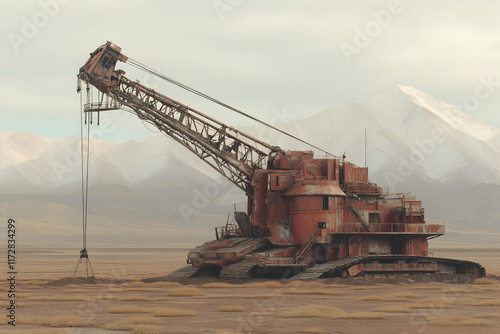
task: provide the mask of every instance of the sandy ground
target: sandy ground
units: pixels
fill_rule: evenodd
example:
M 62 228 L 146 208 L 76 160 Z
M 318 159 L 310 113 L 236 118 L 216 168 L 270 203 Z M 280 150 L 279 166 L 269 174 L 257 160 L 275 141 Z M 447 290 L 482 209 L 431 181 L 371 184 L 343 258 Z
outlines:
M 71 278 L 79 256 L 58 252 L 49 253 L 26 252 L 19 258 L 16 292 L 17 326 L 1 325 L 0 331 L 17 331 L 24 333 L 330 333 L 500 333 L 500 281 L 494 276 L 466 284 L 456 283 L 455 279 L 446 276 L 442 282 L 432 281 L 428 278 L 370 279 L 327 279 L 295 284 L 285 281 L 254 280 L 243 284 L 228 284 L 215 279 L 200 278 L 182 282 L 165 282 L 143 283 L 143 279 L 164 276 L 185 263 L 185 249 L 162 254 L 157 252 L 144 257 L 132 252 L 89 253 L 97 279 L 92 284 L 80 277 L 85 276 L 84 267 L 79 268 L 76 279 Z M 1 304 L 6 314 L 8 284 L 0 285 Z M 493 259 L 486 267 L 490 274 L 500 274 L 500 268 Z

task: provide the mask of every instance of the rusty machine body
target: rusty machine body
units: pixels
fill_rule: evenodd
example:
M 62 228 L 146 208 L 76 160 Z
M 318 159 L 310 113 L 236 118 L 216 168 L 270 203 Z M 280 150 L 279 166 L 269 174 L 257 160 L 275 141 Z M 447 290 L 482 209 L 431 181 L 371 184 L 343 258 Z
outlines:
M 125 77 L 125 71 L 114 69 L 117 61 L 126 62 L 151 73 L 149 68 L 123 55 L 119 47 L 109 42 L 92 52 L 89 60 L 80 70 L 77 78 L 87 84 L 87 92 L 94 86 L 98 91 L 96 101 L 91 101 L 88 92 L 84 112 L 91 114 L 127 106 L 141 119 L 152 123 L 160 130 L 183 145 L 245 192 L 248 198 L 247 212 L 234 212 L 235 223 L 216 228 L 216 239 L 206 243 L 189 252 L 187 261 L 189 265 L 173 273 L 171 277 L 189 277 L 206 274 L 232 279 L 255 277 L 290 277 L 298 279 L 339 276 L 378 275 L 396 275 L 420 273 L 458 273 L 485 276 L 485 268 L 474 262 L 430 257 L 428 253 L 428 240 L 446 233 L 443 225 L 425 223 L 422 203 L 409 194 L 384 194 L 381 188 L 368 180 L 368 168 L 357 166 L 338 157 L 316 159 L 312 151 L 285 151 L 226 125 L 215 119 Z

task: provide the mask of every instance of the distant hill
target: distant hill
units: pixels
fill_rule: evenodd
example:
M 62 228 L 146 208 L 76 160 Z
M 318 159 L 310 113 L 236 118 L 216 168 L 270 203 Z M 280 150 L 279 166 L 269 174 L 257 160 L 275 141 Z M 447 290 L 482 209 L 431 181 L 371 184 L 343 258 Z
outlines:
M 411 87 L 397 86 L 375 94 L 362 103 L 336 107 L 302 120 L 296 115 L 283 119 L 280 128 L 340 156 L 346 151 L 347 160 L 364 166 L 364 129 L 367 129 L 367 163 L 372 181 L 392 193 L 410 191 L 423 201 L 426 212 L 426 220 L 446 223 L 448 233 L 430 245 L 497 245 L 500 227 L 500 129 L 488 125 L 444 102 Z M 91 139 L 89 211 L 89 242 L 97 246 L 183 246 L 201 243 L 213 238 L 213 227 L 224 224 L 235 203 L 243 210 L 246 199 L 240 190 L 222 178 L 190 152 L 164 135 L 156 135 L 148 138 L 117 144 Z M 28 245 L 39 247 L 54 245 L 78 247 L 81 237 L 81 188 L 80 141 L 79 137 L 63 138 L 46 138 L 30 133 L 13 132 L 0 132 L 0 211 L 3 215 L 16 217 L 24 226 L 20 238 Z M 310 150 L 305 145 L 261 126 L 239 128 L 283 149 Z

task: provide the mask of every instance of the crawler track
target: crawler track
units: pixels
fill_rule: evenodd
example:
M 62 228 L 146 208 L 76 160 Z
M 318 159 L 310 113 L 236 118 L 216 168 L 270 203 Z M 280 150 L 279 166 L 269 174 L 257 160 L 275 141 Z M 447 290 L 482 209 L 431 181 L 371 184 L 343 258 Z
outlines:
M 247 259 L 243 259 L 242 261 L 223 267 L 220 273 L 220 278 L 226 280 L 245 280 L 250 278 L 250 273 L 253 267 L 257 266 L 257 262 L 253 260 Z
M 198 268 L 196 268 L 190 265 L 188 265 L 180 268 L 171 273 L 167 275 L 167 277 L 172 278 L 186 278 L 195 277 L 198 270 Z
M 454 259 L 431 257 L 412 256 L 404 255 L 367 255 L 361 256 L 349 257 L 334 261 L 313 266 L 292 277 L 291 280 L 306 280 L 327 277 L 338 277 L 376 275 L 391 275 L 428 274 L 467 274 L 479 277 L 485 277 L 485 269 L 479 264 L 474 262 Z

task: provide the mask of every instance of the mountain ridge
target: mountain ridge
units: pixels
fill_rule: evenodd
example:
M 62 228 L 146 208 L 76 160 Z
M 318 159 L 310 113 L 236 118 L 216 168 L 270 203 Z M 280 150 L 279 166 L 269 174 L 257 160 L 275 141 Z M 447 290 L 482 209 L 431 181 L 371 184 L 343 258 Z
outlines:
M 346 151 L 347 161 L 364 166 L 364 129 L 367 129 L 369 179 L 390 192 L 412 192 L 423 201 L 428 221 L 436 220 L 445 221 L 455 241 L 467 242 L 465 232 L 482 231 L 500 235 L 500 212 L 495 205 L 500 199 L 500 130 L 478 120 L 447 103 L 409 86 L 396 86 L 374 94 L 361 103 L 353 103 L 328 109 L 298 121 L 291 115 L 279 128 L 338 155 Z M 181 145 L 163 135 L 154 135 L 149 137 L 117 144 L 91 138 L 90 183 L 90 206 L 94 224 L 111 224 L 95 230 L 95 237 L 104 241 L 102 233 L 112 236 L 113 226 L 118 230 L 124 229 L 123 239 L 132 238 L 144 225 L 152 230 L 147 234 L 159 241 L 157 234 L 168 233 L 178 234 L 181 242 L 207 241 L 202 232 L 207 233 L 214 226 L 223 225 L 234 203 L 245 208 L 245 196 L 240 190 L 226 181 L 214 170 Z M 0 213 L 9 216 L 23 216 L 22 212 L 15 211 L 35 207 L 50 214 L 51 219 L 57 219 L 51 210 L 64 212 L 64 229 L 66 234 L 77 230 L 81 214 L 81 182 L 80 137 L 46 138 L 35 134 L 10 131 L 0 133 L 0 153 L 4 158 L 0 163 Z M 285 149 L 306 150 L 311 149 L 276 132 L 259 126 L 241 126 L 240 130 Z M 56 228 L 52 221 L 40 219 L 39 233 Z M 208 185 L 216 188 L 217 194 L 213 196 L 205 192 Z M 192 240 L 183 228 L 199 231 Z M 30 225 L 33 230 L 37 225 L 35 216 L 30 218 Z M 182 210 L 187 207 L 193 210 L 191 216 Z M 480 243 L 477 236 L 469 240 Z M 169 242 L 174 242 L 176 237 L 168 237 Z M 318 157 L 325 153 L 315 152 Z

